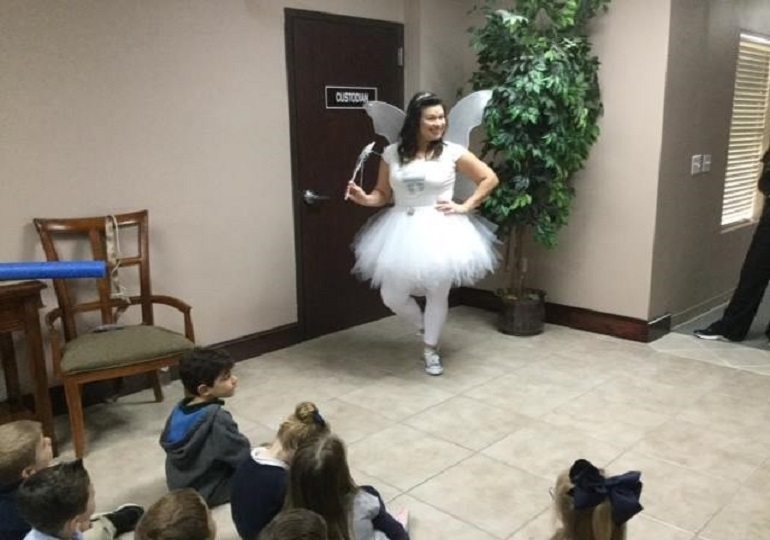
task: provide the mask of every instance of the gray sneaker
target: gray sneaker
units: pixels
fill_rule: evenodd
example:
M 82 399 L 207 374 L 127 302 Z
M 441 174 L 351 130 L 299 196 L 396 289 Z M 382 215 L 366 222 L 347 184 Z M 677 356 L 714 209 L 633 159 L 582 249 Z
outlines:
M 436 350 L 424 350 L 423 357 L 425 365 L 425 372 L 430 375 L 434 376 L 438 376 L 443 374 L 443 367 L 440 356 Z

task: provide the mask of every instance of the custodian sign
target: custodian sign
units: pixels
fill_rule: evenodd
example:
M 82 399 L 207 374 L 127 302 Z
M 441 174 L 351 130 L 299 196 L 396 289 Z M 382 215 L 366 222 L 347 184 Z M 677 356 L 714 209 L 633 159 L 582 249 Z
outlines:
M 372 101 L 377 100 L 377 88 L 371 87 L 349 87 L 325 86 L 326 108 L 329 109 L 362 108 L 367 101 Z

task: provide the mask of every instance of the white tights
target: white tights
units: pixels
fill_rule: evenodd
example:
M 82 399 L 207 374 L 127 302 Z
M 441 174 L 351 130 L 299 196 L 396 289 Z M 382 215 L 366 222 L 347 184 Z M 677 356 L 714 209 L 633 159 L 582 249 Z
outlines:
M 380 292 L 384 304 L 398 316 L 409 322 L 419 329 L 424 330 L 424 341 L 426 345 L 435 348 L 438 344 L 443 326 L 446 320 L 448 311 L 448 297 L 452 282 L 442 282 L 425 291 L 426 302 L 424 315 L 420 310 L 419 306 L 411 295 L 411 291 L 383 282 Z

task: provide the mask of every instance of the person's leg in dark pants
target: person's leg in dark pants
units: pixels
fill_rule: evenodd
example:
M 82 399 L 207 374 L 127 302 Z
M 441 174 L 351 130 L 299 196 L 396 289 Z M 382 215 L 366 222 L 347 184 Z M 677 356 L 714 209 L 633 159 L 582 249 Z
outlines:
M 766 201 L 762 216 L 757 226 L 741 270 L 739 282 L 733 295 L 721 319 L 702 331 L 696 331 L 696 336 L 705 338 L 721 336 L 733 341 L 741 341 L 746 337 L 761 302 L 770 279 L 770 205 Z M 768 332 L 770 337 L 770 326 Z

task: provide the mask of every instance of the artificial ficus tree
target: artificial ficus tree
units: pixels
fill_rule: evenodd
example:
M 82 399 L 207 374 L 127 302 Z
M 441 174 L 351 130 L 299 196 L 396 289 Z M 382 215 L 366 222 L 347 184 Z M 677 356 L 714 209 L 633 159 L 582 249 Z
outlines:
M 574 173 L 582 168 L 599 134 L 598 121 L 603 111 L 598 78 L 599 61 L 592 51 L 588 33 L 588 23 L 607 8 L 610 0 L 519 0 L 512 2 L 488 0 L 475 7 L 486 17 L 483 25 L 471 29 L 471 43 L 477 55 L 478 67 L 470 81 L 473 89 L 493 89 L 493 95 L 484 115 L 485 139 L 482 153 L 490 161 L 501 183 L 481 207 L 482 214 L 497 225 L 500 237 L 512 236 L 514 251 L 514 269 L 511 286 L 504 294 L 515 299 L 526 295 L 523 240 L 530 233 L 535 241 L 549 248 L 557 245 L 557 233 L 566 224 L 575 191 L 571 183 Z

